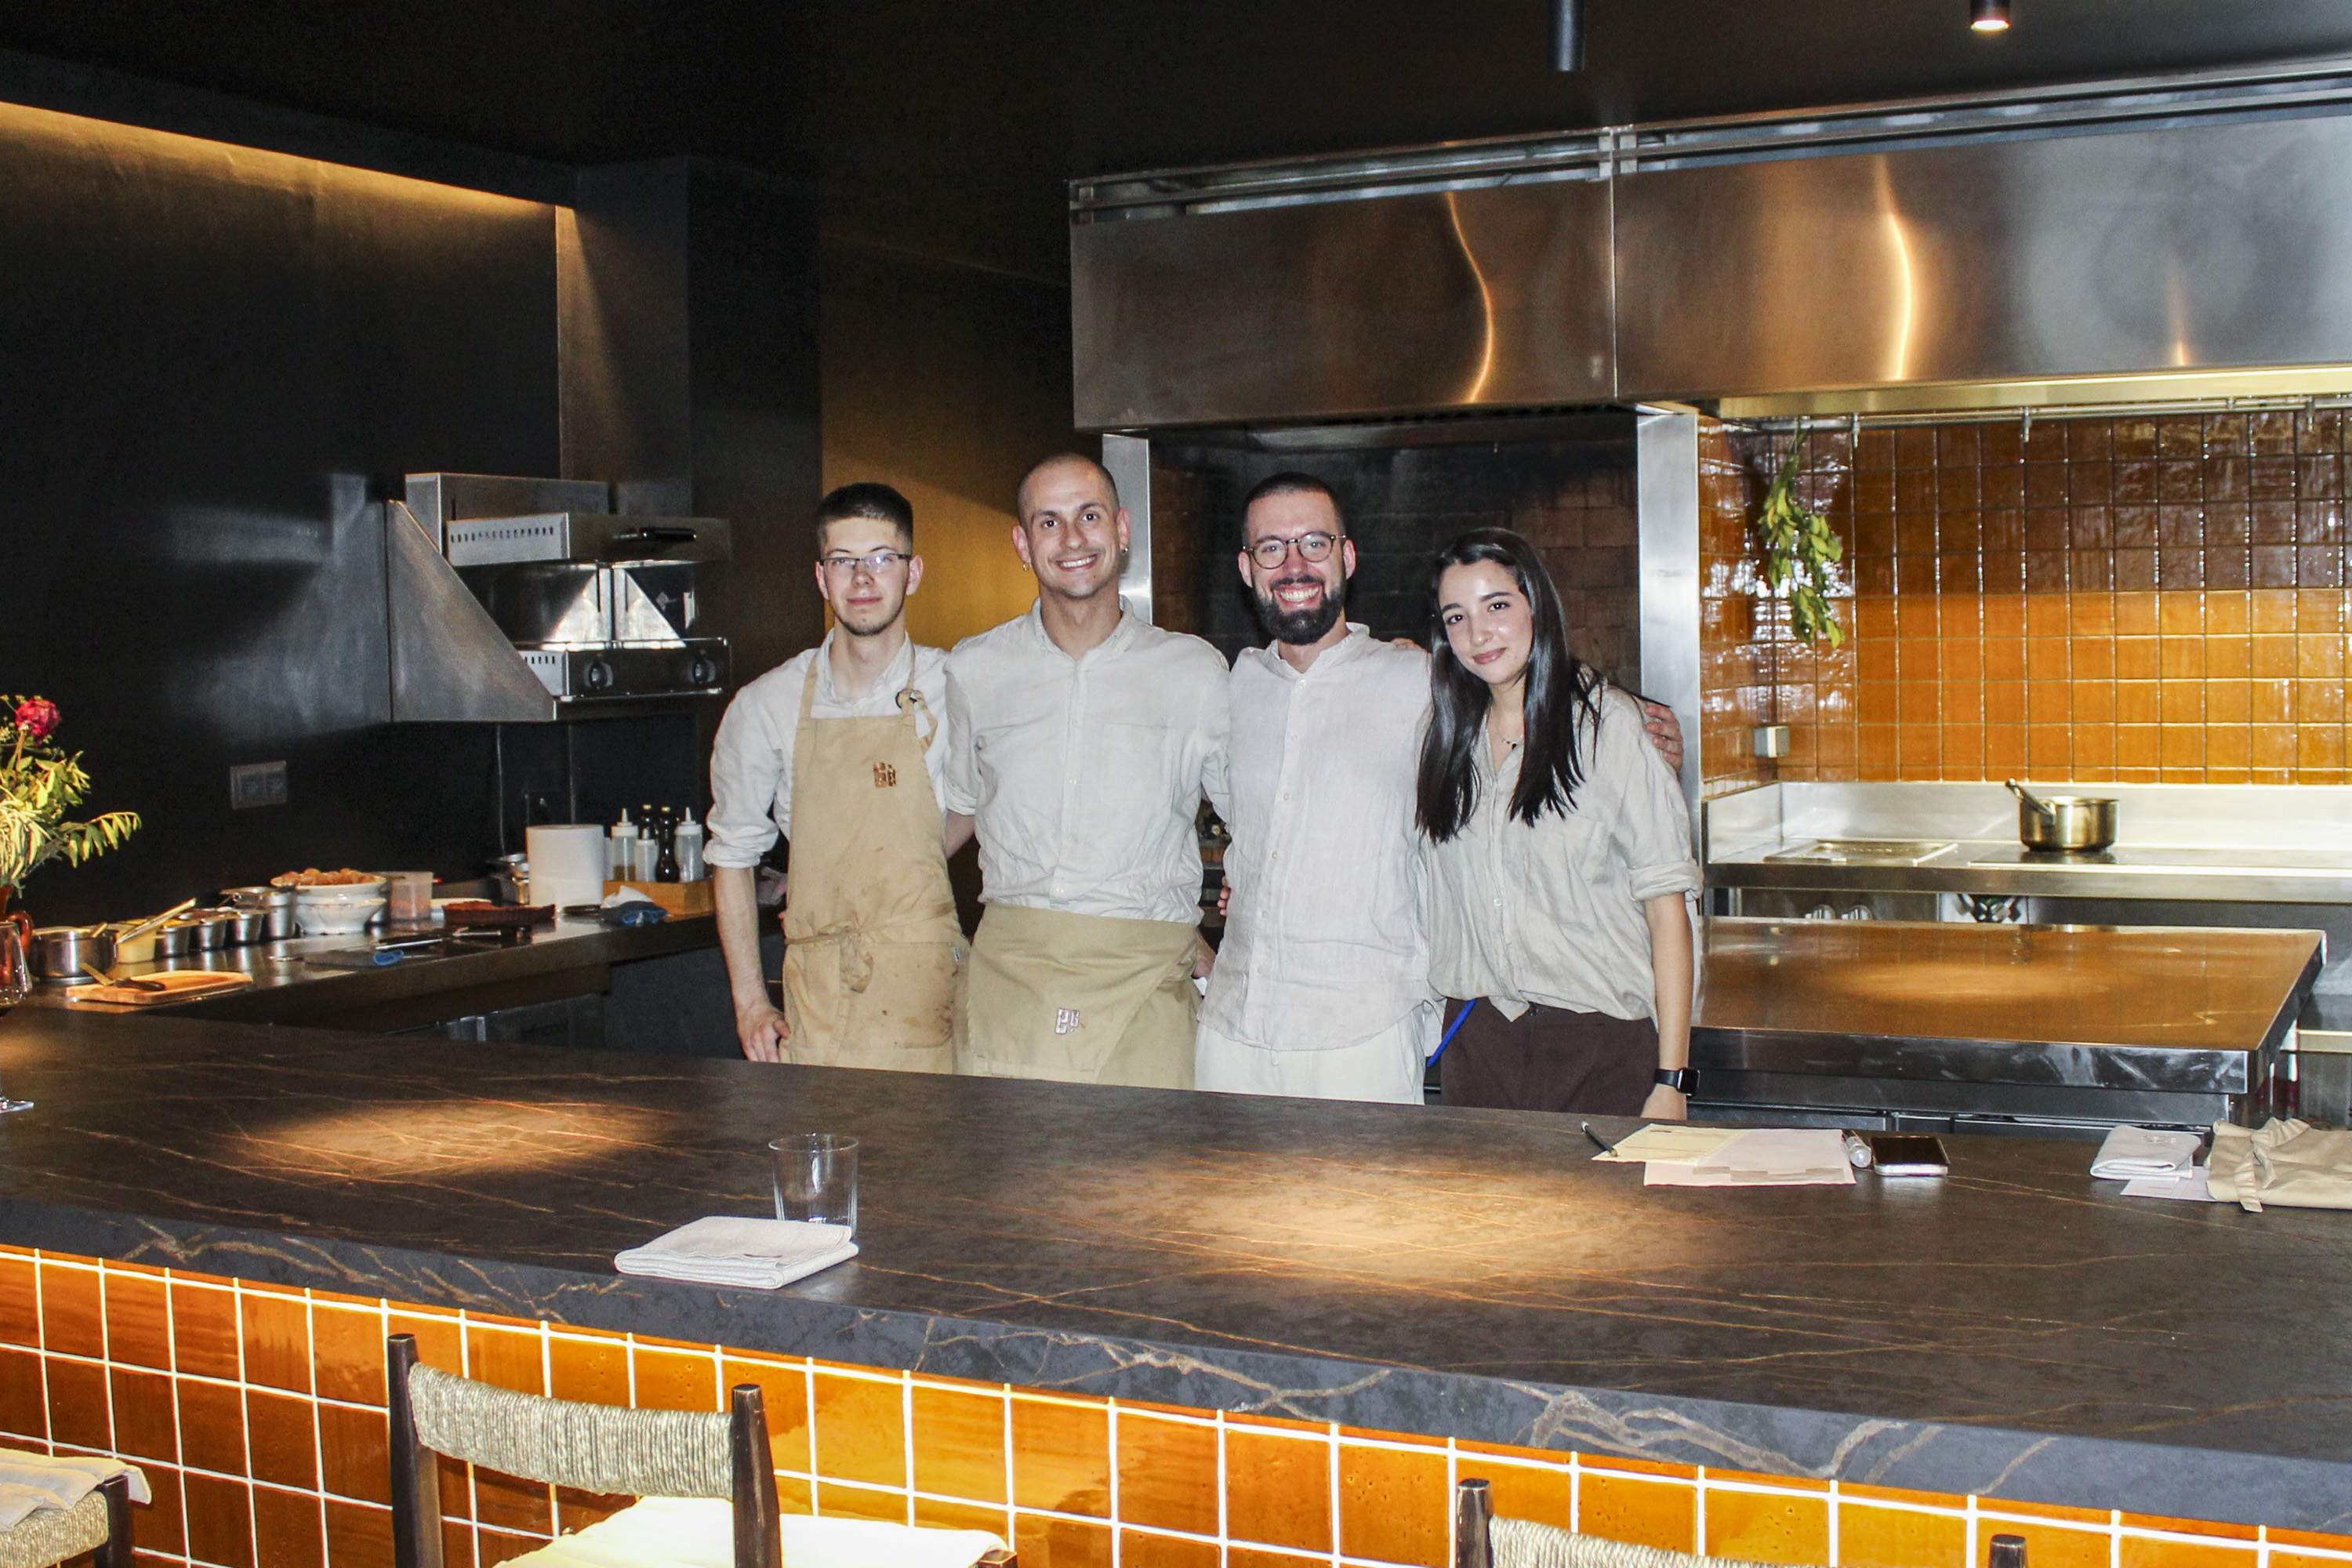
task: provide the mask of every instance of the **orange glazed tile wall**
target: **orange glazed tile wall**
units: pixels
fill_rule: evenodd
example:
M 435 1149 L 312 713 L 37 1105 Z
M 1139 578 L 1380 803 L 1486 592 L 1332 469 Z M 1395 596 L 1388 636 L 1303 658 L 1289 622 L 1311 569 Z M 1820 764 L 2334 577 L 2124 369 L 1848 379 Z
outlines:
M 142 1563 L 241 1568 L 383 1568 L 391 1560 L 382 1342 L 387 1332 L 415 1332 L 426 1363 L 523 1391 L 646 1407 L 720 1409 L 725 1388 L 749 1381 L 763 1388 L 784 1510 L 987 1530 L 1013 1541 L 1024 1568 L 1310 1568 L 1310 1564 L 1443 1565 L 1450 1560 L 1451 1487 L 1465 1475 L 1489 1478 L 1498 1510 L 1625 1541 L 1762 1562 L 1868 1568 L 1970 1568 L 1997 1532 L 2025 1535 L 2033 1568 L 2352 1568 L 2352 1537 L 2157 1519 L 1453 1441 L 1098 1399 L 781 1357 L 0 1248 L 0 1443 L 60 1452 L 116 1453 L 142 1466 L 156 1497 L 135 1519 Z M 451 1567 L 494 1564 L 608 1512 L 617 1502 L 445 1463 L 442 1497 Z
M 2028 435 L 2010 421 L 1808 435 L 1802 485 L 1847 545 L 1846 647 L 1834 653 L 1791 643 L 1782 605 L 1757 616 L 1752 598 L 1755 555 L 1745 525 L 1787 441 L 1710 427 L 1702 435 L 1703 734 L 1709 794 L 1768 780 L 2042 778 L 2172 783 L 2342 783 L 2347 776 L 2346 680 L 2352 596 L 2341 415 L 2322 411 L 2039 420 Z M 1745 728 L 1776 719 L 1791 726 L 1791 752 L 1775 765 L 1748 760 Z

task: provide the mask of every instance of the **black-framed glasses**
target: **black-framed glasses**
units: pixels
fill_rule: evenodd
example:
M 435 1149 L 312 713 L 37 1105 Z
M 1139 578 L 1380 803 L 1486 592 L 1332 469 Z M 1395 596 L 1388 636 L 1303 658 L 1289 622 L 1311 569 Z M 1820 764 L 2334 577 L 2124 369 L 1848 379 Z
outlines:
M 881 576 L 896 564 L 910 560 L 908 553 L 883 549 L 862 555 L 835 554 L 820 558 L 820 565 L 831 574 L 838 576 L 862 565 L 873 575 Z
M 1265 538 L 1248 545 L 1247 551 L 1260 566 L 1269 569 L 1278 568 L 1294 548 L 1302 561 L 1311 563 L 1319 563 L 1329 557 L 1340 536 L 1318 530 L 1290 538 Z

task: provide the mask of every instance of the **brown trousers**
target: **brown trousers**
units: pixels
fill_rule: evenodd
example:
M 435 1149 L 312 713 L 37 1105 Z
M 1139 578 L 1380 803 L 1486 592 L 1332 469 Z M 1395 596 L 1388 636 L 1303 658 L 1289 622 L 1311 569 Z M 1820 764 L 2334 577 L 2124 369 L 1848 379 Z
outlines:
M 1517 1020 L 1507 1019 L 1491 1004 L 1481 999 L 1447 1047 L 1439 1065 L 1444 1105 L 1638 1116 L 1652 1089 L 1659 1061 L 1658 1036 L 1653 1021 L 1532 1005 Z M 1449 1026 L 1465 1004 L 1449 1001 Z

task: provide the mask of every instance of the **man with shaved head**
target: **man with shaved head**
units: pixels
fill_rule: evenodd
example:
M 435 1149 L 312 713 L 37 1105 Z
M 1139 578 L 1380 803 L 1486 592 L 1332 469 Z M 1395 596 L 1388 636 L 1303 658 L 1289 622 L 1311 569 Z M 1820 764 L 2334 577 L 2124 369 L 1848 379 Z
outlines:
M 1013 549 L 1038 583 L 1037 601 L 1026 614 L 956 646 L 947 658 L 949 755 L 942 786 L 951 842 L 977 831 L 985 910 L 966 969 L 954 1031 L 958 1071 L 992 1075 L 1179 1088 L 1192 1086 L 1198 995 L 1192 979 L 1208 962 L 1197 931 L 1202 869 L 1194 822 L 1204 790 L 1222 793 L 1227 711 L 1225 659 L 1204 640 L 1157 628 L 1125 611 L 1117 590 L 1129 528 L 1111 476 L 1093 458 L 1064 453 L 1037 463 L 1017 488 Z

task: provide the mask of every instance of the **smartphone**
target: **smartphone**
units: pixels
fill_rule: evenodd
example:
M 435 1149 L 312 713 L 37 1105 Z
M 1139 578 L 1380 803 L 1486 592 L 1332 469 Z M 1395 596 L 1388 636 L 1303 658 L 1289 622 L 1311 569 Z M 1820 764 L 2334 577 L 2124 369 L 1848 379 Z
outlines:
M 1875 1169 L 1882 1177 L 1941 1176 L 1949 1173 L 1948 1162 L 1939 1139 L 1927 1135 L 1904 1134 L 1874 1134 L 1870 1139 Z

